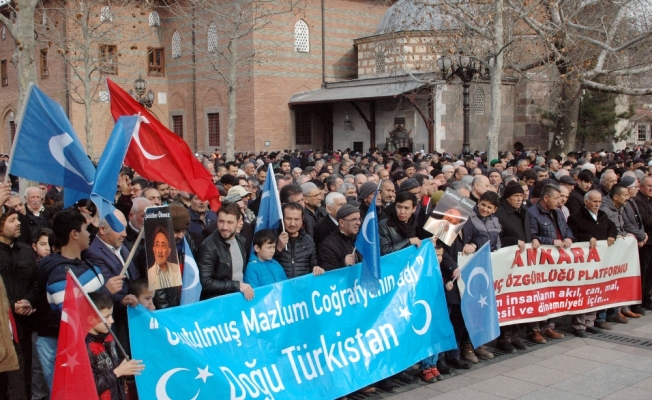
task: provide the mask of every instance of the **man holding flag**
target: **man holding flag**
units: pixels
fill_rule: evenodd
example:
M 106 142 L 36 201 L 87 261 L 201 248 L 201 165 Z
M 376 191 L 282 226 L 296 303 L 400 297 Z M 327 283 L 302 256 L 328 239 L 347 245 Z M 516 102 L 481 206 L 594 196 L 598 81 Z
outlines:
M 362 255 L 356 249 L 354 245 L 356 236 L 360 230 L 361 222 L 359 209 L 349 204 L 345 204 L 338 210 L 336 218 L 338 222 L 338 229 L 330 234 L 322 243 L 319 249 L 318 256 L 319 264 L 324 270 L 328 271 L 353 265 L 362 260 Z

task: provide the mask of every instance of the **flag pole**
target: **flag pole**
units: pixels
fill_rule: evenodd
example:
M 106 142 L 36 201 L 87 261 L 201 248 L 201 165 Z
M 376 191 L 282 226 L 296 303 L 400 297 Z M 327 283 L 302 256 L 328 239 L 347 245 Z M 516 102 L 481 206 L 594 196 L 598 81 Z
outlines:
M 83 287 L 69 267 L 67 269 L 68 274 L 70 275 L 80 291 L 83 293 L 85 297 L 99 317 L 111 334 L 120 351 L 124 357 L 128 361 L 130 359 L 119 340 L 98 309 L 87 293 L 83 289 Z
M 120 273 L 121 276 L 125 276 L 127 270 L 129 265 L 134 257 L 137 250 L 138 246 L 144 235 L 144 227 L 141 227 L 140 231 L 134 243 L 127 259 L 124 263 L 123 267 Z
M 7 183 L 9 180 L 9 176 L 11 172 L 15 150 L 18 140 L 22 125 L 22 123 L 27 105 L 31 96 L 32 91 L 35 84 L 32 82 L 30 82 L 28 88 L 25 98 L 20 111 L 18 123 L 16 129 L 16 134 L 13 141 L 8 165 L 7 166 L 7 171 L 3 183 Z

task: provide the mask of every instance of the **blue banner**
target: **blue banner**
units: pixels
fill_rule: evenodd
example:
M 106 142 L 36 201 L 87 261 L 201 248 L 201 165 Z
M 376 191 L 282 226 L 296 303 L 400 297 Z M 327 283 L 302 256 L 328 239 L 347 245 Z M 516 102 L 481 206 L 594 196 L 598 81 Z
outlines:
M 456 341 L 448 315 L 442 279 L 431 241 L 425 241 L 419 250 L 413 246 L 381 258 L 381 276 L 377 295 L 371 294 L 359 284 L 360 264 L 332 271 L 317 277 L 310 275 L 255 289 L 255 298 L 249 302 L 239 293 L 174 308 L 151 312 L 140 306 L 128 309 L 131 344 L 134 359 L 143 360 L 146 368 L 136 379 L 140 399 L 306 399 L 334 399 L 397 373 L 431 355 L 455 348 Z

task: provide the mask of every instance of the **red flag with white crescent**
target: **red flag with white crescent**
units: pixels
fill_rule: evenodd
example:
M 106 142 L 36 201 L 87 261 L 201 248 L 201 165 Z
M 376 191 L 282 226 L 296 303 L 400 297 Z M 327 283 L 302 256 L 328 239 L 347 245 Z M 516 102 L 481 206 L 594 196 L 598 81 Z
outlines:
M 210 202 L 211 209 L 217 210 L 221 205 L 218 191 L 212 181 L 212 176 L 194 156 L 186 142 L 167 128 L 142 105 L 112 81 L 107 79 L 110 96 L 110 104 L 112 116 L 116 121 L 121 116 L 141 115 L 144 119 L 140 125 L 139 131 L 134 133 L 125 158 L 125 164 L 131 167 L 140 175 L 148 180 L 164 182 L 180 190 L 195 194 L 201 199 Z
M 67 274 L 66 284 L 54 371 L 54 375 L 51 400 L 94 399 L 98 398 L 96 387 L 85 342 L 85 339 L 91 328 L 100 323 L 101 319 L 82 291 L 69 274 Z

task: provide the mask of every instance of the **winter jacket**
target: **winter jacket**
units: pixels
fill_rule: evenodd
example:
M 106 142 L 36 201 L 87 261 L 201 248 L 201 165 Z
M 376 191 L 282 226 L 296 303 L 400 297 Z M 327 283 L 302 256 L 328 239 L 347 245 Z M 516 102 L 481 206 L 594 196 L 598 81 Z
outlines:
M 42 207 L 39 216 L 35 216 L 31 209 L 25 205 L 26 216 L 27 214 L 29 228 L 31 237 L 34 238 L 38 233 L 40 229 L 45 228 L 51 228 L 51 223 L 52 217 L 51 213 L 48 208 Z M 25 230 L 28 227 L 24 227 Z
M 218 229 L 208 237 L 203 242 L 195 256 L 200 275 L 200 280 L 202 287 L 201 300 L 215 297 L 221 295 L 237 292 L 240 290 L 240 282 L 231 280 L 233 276 L 232 261 L 230 251 L 230 246 L 222 237 Z M 235 238 L 241 251 L 243 262 L 243 275 L 246 270 L 247 258 L 247 253 L 244 246 L 244 238 L 240 235 L 236 233 Z
M 480 217 L 478 213 L 477 206 L 467 222 L 470 223 L 474 230 L 473 237 L 478 237 L 483 246 L 488 240 L 490 243 L 490 249 L 492 252 L 501 248 L 500 233 L 501 235 L 502 228 L 498 218 L 493 215 L 486 217 Z
M 351 237 L 344 235 L 341 231 L 337 230 L 329 235 L 324 241 L 319 249 L 318 256 L 319 266 L 328 271 L 345 267 L 345 257 L 350 254 L 354 253 L 356 236 Z M 362 258 L 361 254 L 355 249 L 356 259 L 355 263 L 360 262 Z
M 605 240 L 610 237 L 612 238 L 616 238 L 618 233 L 616 226 L 609 218 L 605 212 L 598 209 L 597 222 L 592 216 L 586 207 L 585 207 L 578 212 L 570 216 L 568 222 L 569 226 L 573 232 L 577 240 L 583 242 L 587 242 L 594 238 L 598 240 Z
M 314 229 L 317 224 L 323 219 L 328 217 L 327 211 L 322 207 L 318 207 L 315 213 L 306 207 L 304 210 L 304 226 L 306 231 L 309 235 L 314 237 Z
M 607 216 L 615 225 L 617 229 L 617 234 L 623 236 L 627 235 L 624 229 L 624 221 L 622 216 L 624 209 L 623 207 L 617 208 L 616 207 L 611 198 L 609 196 L 603 197 L 601 207 L 600 205 L 600 210 L 604 212 Z
M 320 247 L 324 239 L 330 235 L 333 232 L 338 230 L 338 223 L 334 222 L 330 215 L 323 218 L 315 226 L 313 232 L 313 239 L 317 248 Z
M 190 220 L 190 225 L 187 230 L 198 234 L 202 234 L 203 230 L 209 225 L 217 220 L 217 216 L 215 212 L 208 210 L 205 212 L 203 221 L 199 214 L 191 208 L 188 209 Z
M 634 199 L 639 212 L 639 216 L 641 219 L 644 229 L 645 233 L 650 237 L 652 237 L 652 199 L 645 196 L 640 192 L 638 192 Z M 652 246 L 652 240 L 648 240 L 645 246 Z
M 502 246 L 506 247 L 518 244 L 518 241 L 521 240 L 526 243 L 530 243 L 532 240 L 532 233 L 530 229 L 530 225 L 529 216 L 525 207 L 522 205 L 518 211 L 511 206 L 505 199 L 501 199 L 499 205 L 498 209 L 494 215 L 498 218 L 502 228 L 501 241 Z
M 404 238 L 397 228 L 387 225 L 388 219 L 385 219 L 379 223 L 379 234 L 381 245 L 381 256 L 398 251 L 411 245 L 409 238 Z
M 640 212 L 636 203 L 633 199 L 629 199 L 623 207 L 623 214 L 624 226 L 625 232 L 633 234 L 638 242 L 645 240 L 646 233 L 645 232 L 642 220 L 640 216 Z
M 87 293 L 91 293 L 100 290 L 107 294 L 111 295 L 104 285 L 104 279 L 99 268 L 79 259 L 71 259 L 64 257 L 59 253 L 54 253 L 42 259 L 38 266 L 38 283 L 39 293 L 41 297 L 36 308 L 35 319 L 40 322 L 35 326 L 40 336 L 58 337 L 67 276 L 68 267 L 75 275 Z
M 127 396 L 125 390 L 125 377 L 117 378 L 113 371 L 121 362 L 117 355 L 115 343 L 113 337 L 109 334 L 92 334 L 88 333 L 85 340 L 89 358 L 99 400 L 126 400 Z
M 287 279 L 284 269 L 276 260 L 272 259 L 265 261 L 258 258 L 256 254 L 252 254 L 246 267 L 244 275 L 243 281 L 255 288 L 283 281 Z
M 318 265 L 316 248 L 313 239 L 302 228 L 299 232 L 298 237 L 290 237 L 287 247 L 280 252 L 277 250 L 274 257 L 283 268 L 288 279 L 290 279 L 308 274 L 312 272 L 314 267 Z
M 11 246 L 4 243 L 0 243 L 0 274 L 6 284 L 7 295 L 10 304 L 14 304 L 18 301 L 24 299 L 29 301 L 34 309 L 39 299 L 38 293 L 37 264 L 33 249 L 24 243 L 15 240 Z M 20 335 L 25 333 L 29 334 L 31 328 L 29 323 L 34 320 L 30 316 L 25 316 L 13 313 Z
M 568 238 L 574 240 L 575 238 L 572 231 L 568 227 L 567 223 L 559 210 L 552 210 L 548 211 L 543 208 L 539 202 L 537 204 L 529 208 L 528 211 L 532 239 L 537 239 L 542 244 L 552 245 L 557 238 L 556 228 L 559 230 L 562 240 Z
M 571 215 L 577 212 L 584 207 L 584 197 L 587 192 L 584 191 L 577 186 L 570 192 L 570 193 L 567 201 L 565 205 L 568 209 Z

